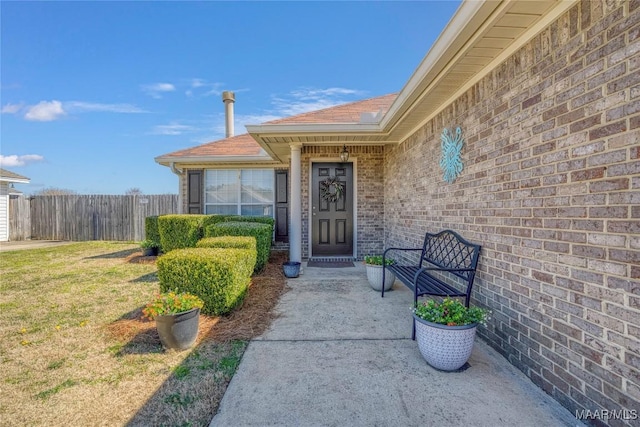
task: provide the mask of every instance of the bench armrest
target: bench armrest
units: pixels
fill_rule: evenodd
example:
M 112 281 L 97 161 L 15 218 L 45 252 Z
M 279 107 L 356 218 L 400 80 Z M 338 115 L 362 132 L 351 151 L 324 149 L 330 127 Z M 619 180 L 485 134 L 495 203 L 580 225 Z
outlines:
M 401 251 L 421 251 L 424 249 L 420 248 L 402 248 L 393 247 L 386 249 L 383 253 L 383 257 L 385 257 L 387 252 L 394 250 Z

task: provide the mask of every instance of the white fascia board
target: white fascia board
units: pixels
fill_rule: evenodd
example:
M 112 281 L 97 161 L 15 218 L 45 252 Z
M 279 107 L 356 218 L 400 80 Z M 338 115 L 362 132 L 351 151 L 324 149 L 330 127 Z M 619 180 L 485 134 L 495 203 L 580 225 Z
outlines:
M 450 48 L 453 43 L 460 35 L 475 15 L 485 7 L 490 4 L 492 10 L 496 8 L 502 1 L 494 1 L 480 0 L 478 1 L 463 1 L 456 12 L 431 48 L 421 62 L 390 107 L 382 118 L 379 124 L 382 129 L 386 129 L 392 120 L 398 119 L 397 114 L 429 73 L 436 71 L 436 66 L 442 68 L 444 64 L 439 64 L 440 59 L 446 54 L 450 54 Z
M 271 157 L 265 156 L 207 156 L 185 157 L 164 157 L 160 156 L 153 159 L 158 163 L 165 166 L 169 166 L 172 162 L 181 164 L 190 163 L 265 163 L 273 163 L 274 161 Z
M 0 177 L 0 181 L 15 183 L 23 183 L 28 184 L 30 183 L 30 179 L 26 179 L 7 177 Z
M 323 124 L 317 123 L 311 124 L 275 124 L 247 125 L 245 126 L 248 132 L 253 135 L 296 134 L 342 133 L 380 133 L 381 127 L 376 123 L 373 124 L 369 123 L 365 124 L 359 123 L 327 123 Z

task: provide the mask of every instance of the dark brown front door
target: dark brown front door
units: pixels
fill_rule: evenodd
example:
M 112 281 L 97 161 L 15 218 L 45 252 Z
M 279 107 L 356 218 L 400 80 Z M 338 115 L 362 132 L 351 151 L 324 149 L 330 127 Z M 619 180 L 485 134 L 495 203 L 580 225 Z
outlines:
M 312 171 L 312 256 L 353 256 L 353 172 L 351 163 L 313 163 Z M 336 190 L 335 185 L 326 185 L 333 180 L 337 180 L 342 186 L 342 195 L 333 201 L 334 195 Z

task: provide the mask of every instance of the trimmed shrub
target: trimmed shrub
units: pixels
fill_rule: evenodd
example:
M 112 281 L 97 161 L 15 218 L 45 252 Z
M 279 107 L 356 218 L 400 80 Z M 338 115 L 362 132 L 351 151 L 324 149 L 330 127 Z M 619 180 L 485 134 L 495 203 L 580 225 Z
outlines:
M 196 248 L 226 248 L 249 249 L 256 250 L 256 239 L 251 236 L 222 236 L 218 237 L 206 237 L 197 242 Z
M 266 224 L 251 222 L 221 222 L 207 227 L 205 233 L 205 237 L 232 236 L 250 236 L 255 237 L 256 241 L 257 255 L 257 260 L 254 272 L 261 271 L 268 261 L 271 246 L 272 228 Z
M 245 249 L 251 252 L 252 258 L 252 272 L 255 266 L 257 256 L 256 241 L 255 237 L 249 236 L 221 236 L 219 237 L 209 237 L 199 240 L 196 246 L 198 248 L 222 248 Z
M 260 223 L 269 224 L 273 228 L 275 225 L 275 219 L 271 217 L 263 216 L 250 216 L 230 215 L 226 215 L 224 221 L 227 222 L 256 222 Z
M 158 223 L 161 245 L 165 254 L 176 249 L 195 247 L 197 242 L 203 237 L 203 225 L 206 219 L 208 219 L 209 215 L 177 214 L 172 215 L 163 215 L 158 218 Z
M 203 223 L 203 236 L 204 234 L 204 230 L 210 225 L 225 221 L 228 217 L 228 215 L 212 214 L 210 215 L 205 215 L 205 217 Z
M 209 315 L 219 315 L 227 313 L 240 303 L 244 297 L 248 288 L 253 267 L 253 258 L 251 250 L 242 249 L 196 248 L 189 248 L 175 250 L 157 259 L 158 274 L 161 292 L 174 291 L 180 293 L 186 292 L 196 295 L 204 301 L 203 313 Z
M 158 225 L 158 216 L 149 216 L 145 218 L 145 240 L 151 241 L 154 245 L 156 247 L 160 250 L 162 250 L 161 242 L 160 237 Z

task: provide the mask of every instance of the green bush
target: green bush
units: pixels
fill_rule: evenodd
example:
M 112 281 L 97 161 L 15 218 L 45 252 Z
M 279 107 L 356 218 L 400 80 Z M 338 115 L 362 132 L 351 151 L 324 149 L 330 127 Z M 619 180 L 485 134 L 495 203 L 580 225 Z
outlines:
M 202 239 L 197 243 L 196 247 L 201 248 L 228 248 L 249 249 L 256 250 L 256 239 L 251 236 L 221 236 L 219 237 L 207 237 Z
M 225 221 L 229 217 L 226 215 L 213 214 L 211 215 L 205 215 L 205 217 L 203 223 L 203 236 L 204 234 L 204 230 L 210 225 Z
M 272 232 L 272 227 L 266 224 L 251 222 L 222 222 L 208 226 L 205 231 L 205 237 L 232 236 L 250 236 L 255 237 L 257 250 L 257 260 L 255 270 L 257 272 L 262 270 L 268 261 L 270 252 Z
M 205 220 L 209 220 L 209 215 L 203 215 L 183 214 L 181 215 L 163 215 L 158 218 L 158 226 L 159 230 L 161 247 L 165 253 L 169 252 L 176 249 L 195 247 L 197 242 L 203 237 L 204 224 Z
M 158 216 L 150 216 L 145 218 L 145 240 L 152 241 L 153 245 L 161 250 L 161 243 L 158 225 Z
M 204 301 L 203 313 L 209 315 L 219 315 L 227 313 L 242 301 L 247 291 L 253 269 L 253 259 L 251 250 L 242 249 L 196 248 L 189 248 L 175 250 L 157 259 L 158 274 L 161 292 L 174 291 L 178 293 L 190 293 L 199 297 Z
M 252 236 L 222 236 L 218 237 L 209 237 L 199 240 L 196 246 L 198 248 L 222 248 L 245 249 L 251 251 L 252 261 L 252 272 L 255 267 L 257 257 L 256 238 Z
M 275 225 L 275 219 L 271 217 L 263 216 L 250 216 L 230 215 L 226 215 L 224 221 L 227 222 L 256 222 L 260 223 L 269 224 L 273 228 Z

